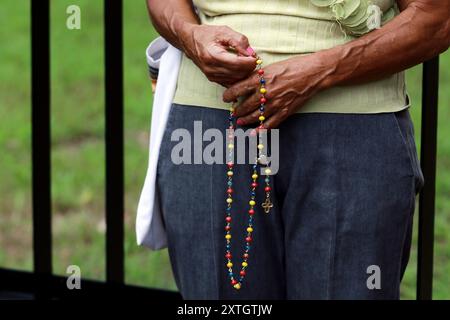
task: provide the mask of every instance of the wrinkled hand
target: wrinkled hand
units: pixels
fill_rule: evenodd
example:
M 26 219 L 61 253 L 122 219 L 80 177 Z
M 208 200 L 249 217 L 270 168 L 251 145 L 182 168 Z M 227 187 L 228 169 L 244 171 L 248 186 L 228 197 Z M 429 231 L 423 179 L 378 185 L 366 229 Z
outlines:
M 210 81 L 215 82 L 227 87 L 238 81 L 248 77 L 255 68 L 255 63 L 256 59 L 252 55 L 253 51 L 250 47 L 247 37 L 237 32 L 226 26 L 196 25 L 192 25 L 185 32 L 182 40 L 184 52 L 202 71 Z M 232 47 L 235 52 L 229 52 Z
M 263 67 L 264 71 L 265 86 L 267 90 L 265 96 L 267 100 L 264 113 L 266 119 L 264 123 L 264 127 L 269 129 L 278 127 L 280 123 L 294 113 L 300 108 L 316 93 L 325 87 L 323 83 L 328 71 L 323 69 L 322 64 L 315 54 L 311 54 L 306 56 L 298 56 Z M 248 125 L 258 122 L 260 102 L 261 95 L 259 91 L 260 86 L 259 77 L 255 71 L 248 78 L 238 82 L 233 85 L 226 90 L 223 95 L 224 102 L 234 102 L 238 97 L 247 96 L 235 109 L 235 115 L 238 119 L 238 125 Z

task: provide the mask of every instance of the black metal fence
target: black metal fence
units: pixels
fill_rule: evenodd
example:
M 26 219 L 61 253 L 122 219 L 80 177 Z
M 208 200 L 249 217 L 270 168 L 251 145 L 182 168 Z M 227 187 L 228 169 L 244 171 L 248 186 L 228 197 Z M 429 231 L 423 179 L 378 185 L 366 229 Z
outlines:
M 66 278 L 52 274 L 51 212 L 50 113 L 50 45 L 49 0 L 31 0 L 32 83 L 32 182 L 34 272 L 25 272 L 0 268 L 0 289 L 28 294 L 32 297 L 40 299 L 101 295 L 105 296 L 118 295 L 179 299 L 180 295 L 175 292 L 132 286 L 124 284 L 124 169 L 123 108 L 123 37 L 122 0 L 104 0 L 105 60 L 105 110 L 106 126 L 105 131 L 106 155 L 106 282 L 82 280 L 82 290 L 68 290 L 66 286 Z M 436 148 L 437 130 L 437 114 L 439 59 L 437 57 L 423 64 L 423 90 L 421 144 L 421 163 L 426 182 L 419 199 L 419 220 L 417 298 L 423 300 L 432 299 L 433 253 L 435 201 Z

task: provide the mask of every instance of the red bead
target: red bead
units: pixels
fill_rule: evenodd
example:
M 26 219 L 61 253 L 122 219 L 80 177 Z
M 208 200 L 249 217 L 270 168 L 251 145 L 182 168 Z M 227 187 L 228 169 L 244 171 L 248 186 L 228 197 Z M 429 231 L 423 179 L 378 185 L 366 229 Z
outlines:
M 227 163 L 228 167 L 232 168 L 234 164 L 233 162 L 229 162 Z
M 233 285 L 237 284 L 237 282 L 234 278 L 231 282 L 232 286 Z
M 263 75 L 264 74 L 264 70 L 263 69 L 259 69 L 258 72 L 259 75 Z
M 251 209 L 248 211 L 249 215 L 253 215 L 255 213 L 254 209 Z
M 262 105 L 263 104 L 267 102 L 265 101 L 267 101 L 265 97 L 261 97 L 260 101 Z
M 248 253 L 244 253 L 243 256 L 244 259 L 248 259 L 249 255 Z
M 247 237 L 245 238 L 246 242 L 252 242 L 252 238 L 251 237 Z
M 255 182 L 254 182 L 250 185 L 254 188 L 255 188 L 259 185 Z
M 226 227 L 225 225 L 225 230 L 227 231 L 231 230 L 231 228 L 228 224 Z
M 228 259 L 231 259 L 232 256 L 231 253 L 228 253 L 224 256 Z
M 264 190 L 267 192 L 271 191 L 271 187 L 267 186 L 266 186 Z
M 246 274 L 245 270 L 241 270 L 240 273 L 240 274 L 243 278 Z
M 232 218 L 229 216 L 227 216 L 226 219 L 227 222 L 231 222 Z
M 227 191 L 228 195 L 229 194 L 233 193 L 233 189 L 232 188 L 228 188 Z M 267 188 L 267 187 L 266 186 L 266 188 Z

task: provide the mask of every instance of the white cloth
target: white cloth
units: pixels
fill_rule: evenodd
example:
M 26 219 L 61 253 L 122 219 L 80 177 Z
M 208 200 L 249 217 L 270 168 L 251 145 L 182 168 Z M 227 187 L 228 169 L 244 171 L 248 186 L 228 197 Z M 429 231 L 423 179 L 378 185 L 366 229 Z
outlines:
M 182 54 L 181 51 L 171 45 L 163 37 L 159 37 L 151 42 L 146 51 L 147 63 L 154 68 L 159 68 L 158 78 L 154 96 L 152 114 L 149 149 L 149 159 L 147 173 L 137 209 L 136 227 L 137 243 L 153 250 L 157 250 L 167 247 L 167 237 L 162 218 L 162 214 L 158 198 L 158 191 L 156 187 L 156 174 L 160 148 L 162 139 L 175 92 Z

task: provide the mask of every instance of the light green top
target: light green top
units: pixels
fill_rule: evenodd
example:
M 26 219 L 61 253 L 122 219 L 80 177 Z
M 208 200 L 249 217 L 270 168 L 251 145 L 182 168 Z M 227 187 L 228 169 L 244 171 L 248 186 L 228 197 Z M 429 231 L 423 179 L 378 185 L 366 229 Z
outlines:
M 372 3 L 379 5 L 383 12 L 383 24 L 399 12 L 393 0 L 228 0 L 194 0 L 202 24 L 215 25 L 225 25 L 247 36 L 251 45 L 262 59 L 264 66 L 298 55 L 307 54 L 326 49 L 354 40 L 356 35 L 369 32 L 367 21 L 371 17 L 367 7 Z M 308 101 L 298 112 L 369 113 L 394 112 L 407 108 L 404 73 L 402 72 L 381 80 L 358 85 L 336 87 L 320 92 Z M 190 59 L 183 55 L 174 99 L 174 103 L 224 109 L 228 109 L 230 104 L 222 102 L 222 95 L 225 88 L 218 84 L 211 82 Z M 317 6 L 322 2 L 329 6 Z

